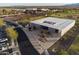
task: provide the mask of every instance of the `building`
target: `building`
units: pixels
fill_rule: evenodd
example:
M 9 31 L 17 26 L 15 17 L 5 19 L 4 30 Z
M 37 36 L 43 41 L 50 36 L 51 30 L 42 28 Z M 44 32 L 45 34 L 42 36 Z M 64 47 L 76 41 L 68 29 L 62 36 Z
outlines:
M 60 36 L 62 36 L 70 29 L 74 26 L 75 22 L 75 20 L 63 19 L 56 18 L 48 17 L 47 18 L 39 19 L 40 20 L 31 21 L 32 26 L 35 26 L 37 28 L 47 30 L 52 34 L 52 33 L 57 34 Z
M 39 54 L 50 54 L 48 52 L 48 48 L 49 48 L 57 42 L 63 35 L 75 25 L 75 20 L 66 19 L 62 19 L 58 18 L 47 17 L 47 18 L 40 19 L 33 21 L 31 21 L 29 25 L 26 29 L 26 33 L 29 39 L 29 40 L 33 46 L 37 51 Z

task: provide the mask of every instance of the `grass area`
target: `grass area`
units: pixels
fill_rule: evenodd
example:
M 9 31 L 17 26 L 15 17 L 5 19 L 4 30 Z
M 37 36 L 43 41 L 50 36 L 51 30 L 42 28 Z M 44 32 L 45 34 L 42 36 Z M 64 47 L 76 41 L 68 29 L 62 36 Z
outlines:
M 18 23 L 24 26 L 29 23 L 31 23 L 29 22 L 35 20 L 40 19 L 45 17 L 43 16 L 38 16 L 36 17 L 31 17 L 27 18 L 27 17 L 23 19 L 18 21 Z
M 75 51 L 78 51 L 79 53 L 79 35 L 76 36 L 78 37 L 76 37 L 74 42 L 73 43 L 70 48 L 71 49 Z

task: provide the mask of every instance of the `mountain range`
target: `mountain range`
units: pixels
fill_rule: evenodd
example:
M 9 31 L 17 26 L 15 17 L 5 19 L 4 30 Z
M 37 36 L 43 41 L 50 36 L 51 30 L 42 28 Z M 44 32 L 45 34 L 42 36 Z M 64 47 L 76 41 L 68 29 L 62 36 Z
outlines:
M 76 7 L 74 6 L 79 6 L 79 3 L 74 3 L 76 4 L 68 4 L 64 6 L 71 6 Z

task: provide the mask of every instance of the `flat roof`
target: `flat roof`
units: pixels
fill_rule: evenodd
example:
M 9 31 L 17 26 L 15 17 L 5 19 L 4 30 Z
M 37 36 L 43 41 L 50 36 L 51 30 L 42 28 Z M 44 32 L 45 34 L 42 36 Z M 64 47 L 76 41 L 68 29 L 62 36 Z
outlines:
M 65 28 L 70 24 L 76 21 L 71 19 L 67 19 L 55 18 L 51 17 L 48 17 L 40 19 L 33 21 L 30 22 L 32 23 L 44 26 L 56 29 L 61 30 Z

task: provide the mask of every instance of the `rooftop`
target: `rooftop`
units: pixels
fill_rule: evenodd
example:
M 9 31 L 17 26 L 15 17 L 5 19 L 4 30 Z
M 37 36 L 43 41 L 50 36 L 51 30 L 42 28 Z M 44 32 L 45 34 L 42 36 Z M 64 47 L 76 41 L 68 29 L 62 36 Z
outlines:
M 45 35 L 45 38 L 40 37 L 40 35 L 42 35 L 40 32 L 40 30 L 36 30 L 30 31 L 26 28 L 25 30 L 26 30 L 27 35 L 29 39 L 29 40 L 33 46 L 38 52 L 40 54 L 41 54 L 46 50 L 57 42 L 57 41 L 61 38 L 56 36 L 55 38 L 55 35 Z
M 32 23 L 45 26 L 52 28 L 58 29 L 61 30 L 65 28 L 67 27 L 65 26 L 67 26 L 73 22 L 75 22 L 75 20 L 65 19 L 56 18 L 50 17 L 46 17 L 48 18 L 37 19 L 39 20 L 31 21 L 31 23 Z

